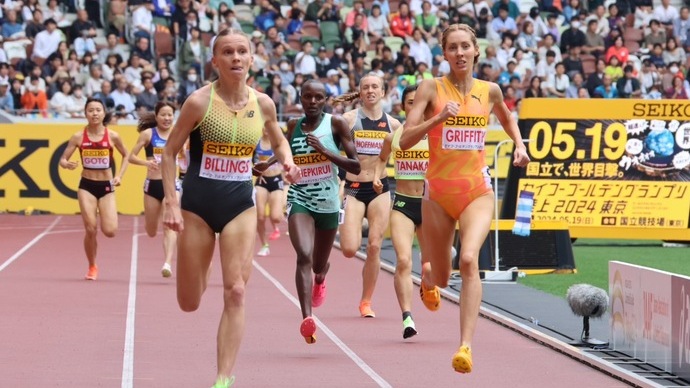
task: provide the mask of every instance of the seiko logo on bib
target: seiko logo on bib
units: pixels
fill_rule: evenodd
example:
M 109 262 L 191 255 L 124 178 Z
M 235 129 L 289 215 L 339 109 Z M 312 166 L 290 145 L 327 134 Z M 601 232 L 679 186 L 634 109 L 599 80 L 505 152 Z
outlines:
M 382 148 L 385 138 L 388 134 L 388 132 L 378 131 L 369 131 L 363 130 L 361 131 L 355 131 L 354 136 L 354 140 L 357 153 L 362 154 L 378 155 Z
M 229 181 L 246 181 L 251 179 L 252 157 L 255 147 L 246 145 L 234 144 L 205 142 L 204 147 L 199 175 L 201 177 L 218 180 Z
M 442 136 L 442 148 L 448 150 L 483 150 L 485 141 L 487 119 L 483 116 L 455 116 L 447 119 L 444 124 Z
M 299 184 L 311 184 L 322 181 L 325 181 L 333 177 L 333 168 L 331 162 L 323 154 L 317 153 L 309 153 L 311 154 L 298 155 L 294 156 L 293 159 L 294 163 L 300 167 L 301 173 L 301 179 Z

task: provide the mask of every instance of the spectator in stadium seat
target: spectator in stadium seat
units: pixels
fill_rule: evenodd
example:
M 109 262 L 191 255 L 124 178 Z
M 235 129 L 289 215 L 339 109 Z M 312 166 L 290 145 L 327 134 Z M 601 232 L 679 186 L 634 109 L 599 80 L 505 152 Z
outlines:
M 39 113 L 44 117 L 48 117 L 48 102 L 44 84 L 44 90 L 39 89 L 39 80 L 43 80 L 39 77 L 33 74 L 26 79 L 29 81 L 29 85 L 22 96 L 21 101 L 22 109 L 31 114 Z
M 364 7 L 364 4 L 362 0 L 355 0 L 353 4 L 353 8 L 346 16 L 344 22 L 344 26 L 348 28 L 355 25 L 355 20 L 358 15 L 361 15 L 363 19 L 361 23 L 361 29 L 368 30 L 368 24 Z
M 690 29 L 690 9 L 687 7 L 682 7 L 678 18 L 674 19 L 673 24 L 673 32 L 679 46 L 686 48 L 690 47 L 690 35 L 688 32 Z
M 392 73 L 394 69 L 395 65 L 395 60 L 394 60 L 392 51 L 389 46 L 385 46 L 382 51 L 381 64 L 382 62 L 382 71 L 384 71 L 384 73 Z
M 153 65 L 154 61 L 154 57 L 150 49 L 150 39 L 143 37 L 141 37 L 136 39 L 136 44 L 133 48 L 130 55 L 135 54 L 139 56 L 141 66 L 146 66 Z
M 83 94 L 83 90 L 82 86 L 77 84 L 73 86 L 71 95 L 70 93 L 67 98 L 66 111 L 71 118 L 85 118 L 84 107 L 86 103 L 87 99 Z
M 187 13 L 190 12 L 195 12 L 195 11 L 192 5 L 192 0 L 178 0 L 171 18 L 172 24 L 172 31 L 174 36 L 179 37 L 183 39 L 187 36 Z
M 657 69 L 661 69 L 665 68 L 667 64 L 665 62 L 663 58 L 663 50 L 660 44 L 655 44 L 653 47 L 651 52 L 648 58 L 657 68 Z
M 601 5 L 597 5 L 594 13 L 585 18 L 585 23 L 589 28 L 589 21 L 596 21 L 597 23 L 595 32 L 601 36 L 602 38 L 608 36 L 610 32 L 610 26 L 609 21 L 606 16 L 606 9 L 603 4 L 599 4 Z
M 561 42 L 560 46 L 561 52 L 568 52 L 571 47 L 580 47 L 586 45 L 586 37 L 584 33 L 579 29 L 581 24 L 580 21 L 575 19 L 571 23 L 569 28 L 563 31 L 561 38 Z
M 11 81 L 9 75 L 9 64 L 5 62 L 0 62 L 0 82 L 4 81 L 8 83 L 8 88 Z
M 125 112 L 133 112 L 135 109 L 134 103 L 134 99 L 127 89 L 129 85 L 128 84 L 127 79 L 123 76 L 119 76 L 116 81 L 117 88 L 109 94 L 113 101 L 115 106 L 123 105 Z
M 508 6 L 505 4 L 500 4 L 499 7 L 498 17 L 494 18 L 491 23 L 491 28 L 496 36 L 504 36 L 509 33 L 512 38 L 514 38 L 517 36 L 519 32 L 515 19 L 509 16 Z
M 19 39 L 24 38 L 25 34 L 23 24 L 17 22 L 17 15 L 16 11 L 12 10 L 8 10 L 6 13 L 6 18 L 4 22 L 1 27 L 2 29 L 2 36 L 4 41 L 10 41 Z
M 639 80 L 634 77 L 633 72 L 633 67 L 627 64 L 624 69 L 624 76 L 617 81 L 616 86 L 618 90 L 618 94 L 620 98 L 640 98 L 642 95 L 641 86 Z
M 584 79 L 582 73 L 574 73 L 572 77 L 571 76 L 571 81 L 570 85 L 566 89 L 565 98 L 579 98 L 580 89 L 583 88 L 584 83 Z
M 48 103 L 48 105 L 52 111 L 56 113 L 61 117 L 69 117 L 69 114 L 67 112 L 67 98 L 72 92 L 72 83 L 69 81 L 62 81 L 57 92 L 55 92 Z
M 636 5 L 634 16 L 635 16 L 634 23 L 634 28 L 641 28 L 645 29 L 649 26 L 649 22 L 654 18 L 654 14 L 651 0 L 648 2 L 641 2 Z
M 102 86 L 105 81 L 102 76 L 102 65 L 97 63 L 93 63 L 90 67 L 90 75 L 87 79 L 84 86 L 84 93 L 87 97 L 91 97 L 95 94 L 101 91 Z
M 327 72 L 331 69 L 331 63 L 327 50 L 325 46 L 320 46 L 318 50 L 317 56 L 315 57 L 316 67 L 316 73 L 318 78 L 328 78 Z
M 43 14 L 43 18 L 47 19 L 51 18 L 56 21 L 59 27 L 69 26 L 70 22 L 65 19 L 65 16 L 59 7 L 58 0 L 49 0 L 46 7 L 42 7 Z
M 88 35 L 88 31 L 82 31 L 83 35 L 75 39 L 73 45 L 76 52 L 79 58 L 82 58 L 87 52 L 97 56 L 98 52 L 94 39 Z
M 21 73 L 17 73 L 12 81 L 11 79 L 11 88 L 10 93 L 13 99 L 15 110 L 15 112 L 21 109 L 22 105 L 21 99 L 25 91 L 25 87 L 23 85 L 24 77 Z
M 207 50 L 200 38 L 201 32 L 198 27 L 193 27 L 190 29 L 191 33 L 191 39 L 187 40 L 182 47 L 181 53 L 178 58 L 178 67 L 180 74 L 186 73 L 189 68 L 194 67 L 198 73 L 201 73 L 201 67 L 205 64 L 205 60 L 207 56 Z
M 662 25 L 669 26 L 673 24 L 673 20 L 679 17 L 679 13 L 677 8 L 671 4 L 670 0 L 661 0 L 661 6 L 654 7 L 654 16 Z
M 604 72 L 606 75 L 610 76 L 613 82 L 617 82 L 617 80 L 623 77 L 624 73 L 621 64 L 616 56 L 612 56 Z
M 413 33 L 412 40 L 409 40 L 409 55 L 414 58 L 416 64 L 422 62 L 429 64 L 433 63 L 433 59 L 430 47 L 423 38 L 423 33 L 417 28 Z
M 9 82 L 6 80 L 0 80 L 0 109 L 8 113 L 14 114 L 14 100 L 11 93 L 9 91 Z
M 259 3 L 260 10 L 258 15 L 254 18 L 254 25 L 258 30 L 262 31 L 266 31 L 271 27 L 275 25 L 275 21 L 279 14 L 279 12 L 273 6 L 269 0 L 261 0 Z
M 132 29 L 135 39 L 144 37 L 150 39 L 154 31 L 152 29 L 153 16 L 152 12 L 154 7 L 150 0 L 148 0 L 138 5 L 134 6 L 134 10 L 132 12 Z
M 617 56 L 619 63 L 627 63 L 629 55 L 629 51 L 624 44 L 624 40 L 622 36 L 615 37 L 614 43 L 611 47 L 610 46 L 606 52 L 605 59 L 607 63 L 610 62 L 611 57 Z M 661 57 L 661 50 L 659 54 Z
M 128 83 L 130 87 L 130 92 L 133 94 L 139 93 L 142 89 L 141 79 L 142 77 L 141 75 L 143 68 L 138 55 L 133 52 L 130 57 L 129 64 L 125 69 L 123 74 Z
M 36 64 L 33 64 L 30 71 L 28 76 L 24 79 L 24 87 L 29 90 L 33 91 L 38 90 L 46 92 L 47 88 L 45 81 L 42 76 L 42 70 L 40 66 Z M 38 79 L 35 84 L 30 76 L 34 76 Z
M 110 111 L 114 109 L 115 105 L 114 101 L 110 95 L 112 91 L 112 85 L 110 81 L 104 80 L 101 86 L 101 91 L 93 94 L 92 98 L 98 99 L 103 102 L 104 106 L 105 106 L 107 111 Z
M 556 64 L 556 70 L 554 74 L 547 75 L 547 81 L 543 85 L 544 88 L 548 97 L 553 97 L 564 98 L 566 89 L 570 84 L 570 80 L 568 76 L 565 72 L 565 67 L 562 62 Z
M 21 14 L 22 18 L 25 23 L 31 20 L 32 20 L 34 11 L 38 9 L 39 9 L 38 1 L 36 0 L 23 0 L 23 5 L 21 9 Z
M 656 68 L 648 58 L 642 61 L 642 66 L 641 70 L 638 75 L 638 78 L 640 81 L 642 92 L 644 95 L 648 94 L 651 89 L 653 85 L 657 85 L 661 83 L 661 77 L 659 73 Z
M 305 76 L 309 79 L 318 78 L 316 71 L 316 62 L 314 56 L 312 55 L 313 49 L 313 43 L 310 41 L 305 41 L 302 45 L 302 49 L 295 57 L 294 66 L 294 70 L 295 74 L 301 74 Z
M 308 21 L 319 22 L 319 14 L 324 4 L 322 0 L 314 0 L 307 5 L 304 20 Z
M 566 72 L 571 79 L 574 73 L 584 73 L 583 65 L 580 56 L 581 47 L 575 46 L 570 48 L 568 57 L 563 60 L 566 70 Z
M 665 93 L 665 97 L 669 99 L 688 99 L 688 95 L 684 86 L 684 81 L 682 76 L 677 75 L 673 76 L 672 85 Z
M 392 35 L 388 21 L 385 16 L 382 15 L 380 5 L 373 5 L 371 10 L 371 14 L 367 18 L 367 23 L 369 30 L 369 34 L 373 40 L 377 40 L 385 36 L 392 36 Z
M 51 85 L 57 81 L 57 72 L 60 70 L 66 70 L 61 57 L 57 52 L 55 52 L 49 56 L 45 62 L 41 67 L 42 71 L 42 75 L 45 80 L 47 85 Z M 53 96 L 51 92 L 49 92 L 49 96 Z
M 593 96 L 600 96 L 606 99 L 618 98 L 618 92 L 617 88 L 613 85 L 613 81 L 611 76 L 606 73 L 602 79 L 602 84 L 596 87 Z
M 266 32 L 266 37 L 264 40 L 262 35 L 261 40 L 265 43 L 267 51 L 270 55 L 277 46 L 283 46 L 286 52 L 290 50 L 290 46 L 286 43 L 283 35 L 279 33 L 277 26 L 271 26 Z M 254 32 L 259 32 L 258 30 Z
M 32 19 L 25 21 L 25 34 L 27 38 L 32 39 L 41 31 L 45 30 L 45 27 L 43 17 L 43 12 L 39 9 L 34 9 Z
M 414 29 L 414 23 L 409 11 L 409 6 L 407 2 L 401 1 L 398 6 L 398 13 L 393 15 L 391 19 L 390 24 L 391 33 L 395 36 L 400 37 L 404 39 L 411 36 Z
M 117 54 L 124 60 L 128 60 L 128 53 L 119 44 L 119 39 L 118 34 L 114 32 L 110 32 L 107 36 L 107 46 L 98 50 L 98 63 L 105 64 L 109 55 L 113 54 Z
M 165 18 L 170 19 L 172 15 L 175 10 L 175 6 L 171 0 L 154 0 L 153 3 L 154 5 L 153 16 Z
M 319 21 L 327 21 L 340 22 L 339 9 L 334 0 L 326 0 L 323 4 L 319 10 L 317 14 Z
M 368 47 L 369 43 L 368 30 L 364 27 L 364 23 L 366 19 L 363 14 L 356 14 L 355 19 L 353 26 L 346 28 L 344 35 L 346 41 L 350 43 L 358 42 L 360 39 L 364 40 L 364 44 Z
M 596 32 L 598 22 L 595 20 L 590 20 L 587 24 L 586 40 L 586 44 L 582 47 L 582 51 L 587 54 L 593 55 L 597 57 L 605 52 L 605 45 L 604 38 Z
M 650 50 L 654 47 L 655 44 L 660 44 L 664 49 L 667 41 L 665 29 L 661 27 L 661 24 L 658 20 L 654 19 L 650 21 L 649 28 L 649 33 L 645 35 L 644 41 L 644 45 Z
M 193 92 L 201 87 L 202 85 L 201 81 L 195 68 L 191 66 L 184 75 L 185 78 L 180 82 L 178 96 L 178 104 L 181 106 L 189 95 Z
M 59 44 L 62 39 L 62 35 L 58 29 L 57 31 L 57 23 L 51 19 L 45 21 L 46 29 L 37 34 L 34 41 L 32 56 L 33 61 L 39 59 L 44 61 L 53 53 L 57 51 Z
M 153 80 L 151 76 L 146 76 L 142 79 L 143 91 L 136 95 L 136 104 L 143 106 L 149 111 L 153 111 L 155 106 L 158 102 L 158 94 L 154 86 Z
M 619 8 L 617 4 L 614 3 L 609 5 L 608 10 L 608 16 L 607 20 L 609 24 L 609 31 L 615 28 L 622 29 L 624 28 L 625 20 L 621 13 Z
M 89 19 L 87 11 L 84 9 L 79 9 L 77 12 L 77 18 L 72 24 L 69 30 L 68 39 L 68 43 L 72 44 L 77 37 L 84 36 L 82 31 L 87 31 L 86 36 L 94 38 L 96 35 L 96 25 Z
M 500 0 L 493 3 L 491 10 L 494 18 L 499 18 L 501 5 L 507 6 L 508 16 L 514 20 L 516 20 L 520 15 L 520 11 L 516 3 L 510 0 Z
M 678 45 L 674 37 L 669 37 L 667 40 L 665 49 L 662 54 L 665 63 L 668 64 L 674 62 L 682 63 L 684 64 L 686 60 L 686 54 L 684 49 L 678 46 Z

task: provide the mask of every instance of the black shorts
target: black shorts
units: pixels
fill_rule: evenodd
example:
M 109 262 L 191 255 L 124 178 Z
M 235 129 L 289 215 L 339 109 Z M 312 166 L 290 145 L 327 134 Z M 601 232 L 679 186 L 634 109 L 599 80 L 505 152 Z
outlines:
M 78 188 L 86 191 L 93 195 L 98 200 L 107 195 L 114 192 L 114 187 L 110 181 L 97 181 L 89 179 L 82 177 L 79 183 Z
M 197 175 L 187 173 L 182 186 L 183 192 L 181 199 L 181 208 L 197 215 L 203 219 L 215 233 L 220 233 L 226 225 L 243 212 L 255 206 L 254 199 L 254 188 L 251 181 L 223 181 L 201 178 Z
M 162 202 L 164 198 L 164 194 L 163 183 L 161 179 L 146 179 L 144 185 L 144 191 L 145 195 L 148 195 L 154 198 L 160 202 Z M 176 183 L 176 191 L 180 191 L 181 185 L 179 179 Z
M 417 226 L 421 225 L 422 221 L 422 216 L 421 205 L 422 197 L 412 197 L 396 193 L 395 192 L 395 196 L 393 202 L 392 210 L 398 211 L 403 214 L 408 218 L 413 221 L 414 225 Z
M 278 176 L 267 177 L 263 177 L 263 182 L 259 180 L 261 178 L 257 178 L 256 186 L 261 187 L 265 189 L 270 193 L 279 190 L 283 190 L 283 182 L 282 175 L 276 175 Z
M 373 182 L 358 182 L 346 181 L 344 190 L 345 194 L 353 197 L 357 200 L 365 204 L 365 209 L 368 208 L 369 203 L 379 196 L 379 195 L 388 193 L 389 189 L 389 186 L 387 178 L 380 179 L 383 185 L 383 187 L 381 194 L 376 193 L 373 188 Z

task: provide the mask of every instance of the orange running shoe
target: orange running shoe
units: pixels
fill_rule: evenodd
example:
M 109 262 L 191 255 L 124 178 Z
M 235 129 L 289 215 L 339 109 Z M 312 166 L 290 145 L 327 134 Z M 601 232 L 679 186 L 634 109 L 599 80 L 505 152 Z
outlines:
M 375 318 L 375 314 L 373 310 L 371 308 L 371 302 L 367 301 L 361 301 L 359 308 L 360 313 L 361 317 L 368 318 Z
M 420 289 L 420 296 L 423 303 L 425 307 L 431 311 L 437 311 L 440 307 L 441 300 L 440 297 L 440 292 L 438 287 L 435 285 L 433 289 L 429 290 L 425 287 L 424 282 L 421 282 Z
M 473 364 L 472 359 L 471 349 L 467 346 L 462 345 L 453 357 L 452 361 L 452 365 L 455 371 L 459 373 L 471 373 Z
M 312 317 L 308 317 L 303 320 L 300 326 L 300 333 L 308 344 L 312 344 L 316 342 L 316 338 L 315 334 L 316 330 L 316 325 L 314 320 Z
M 85 277 L 86 280 L 96 280 L 98 276 L 98 267 L 95 265 L 91 266 L 90 265 L 88 272 Z

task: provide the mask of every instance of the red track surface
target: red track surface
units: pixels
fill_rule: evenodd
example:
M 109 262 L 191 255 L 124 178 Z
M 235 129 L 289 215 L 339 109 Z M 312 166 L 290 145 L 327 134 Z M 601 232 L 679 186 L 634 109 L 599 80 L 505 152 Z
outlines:
M 174 280 L 160 277 L 162 251 L 160 238 L 151 239 L 143 234 L 143 218 L 121 217 L 119 234 L 111 240 L 99 235 L 99 281 L 82 281 L 87 265 L 83 254 L 81 221 L 78 216 L 61 217 L 49 232 L 41 235 L 58 218 L 54 216 L 4 216 L 0 216 L 0 311 L 0 387 L 210 387 L 215 373 L 215 334 L 222 304 L 219 271 L 212 272 L 211 283 L 198 312 L 182 313 L 176 303 Z M 381 271 L 373 305 L 378 318 L 360 319 L 357 308 L 361 289 L 361 260 L 344 258 L 338 250 L 332 252 L 326 303 L 314 312 L 319 320 L 316 345 L 307 345 L 299 334 L 300 314 L 294 298 L 294 253 L 286 236 L 271 244 L 272 255 L 257 259 L 247 292 L 247 326 L 236 369 L 236 387 L 452 387 L 620 387 L 624 384 L 487 320 L 480 320 L 474 343 L 474 373 L 462 376 L 453 371 L 449 361 L 458 344 L 458 306 L 446 301 L 437 313 L 428 312 L 415 297 L 413 313 L 420 334 L 410 340 L 402 340 L 401 316 L 394 293 L 391 274 Z M 136 282 L 129 283 L 133 259 L 136 263 Z M 128 323 L 133 341 L 127 341 Z

